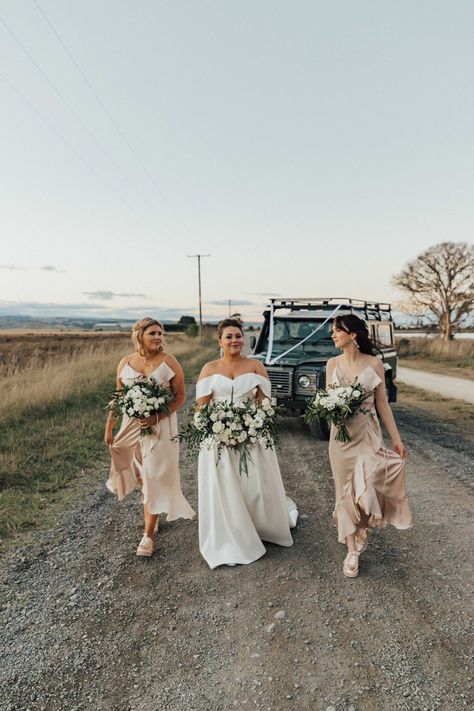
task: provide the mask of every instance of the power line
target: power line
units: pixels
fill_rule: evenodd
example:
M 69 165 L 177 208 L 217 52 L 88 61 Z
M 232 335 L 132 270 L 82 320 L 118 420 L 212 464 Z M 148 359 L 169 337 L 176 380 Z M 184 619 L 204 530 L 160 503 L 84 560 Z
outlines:
M 137 211 L 134 206 L 129 203 L 95 168 L 87 159 L 83 157 L 65 137 L 48 120 L 29 100 L 17 87 L 12 84 L 4 74 L 0 71 L 0 76 L 10 89 L 15 92 L 40 119 L 66 146 L 77 158 L 93 172 L 95 176 L 109 188 L 133 213 L 146 220 L 146 218 Z
M 159 188 L 154 178 L 116 121 L 105 103 L 99 95 L 75 58 L 64 40 L 56 29 L 47 15 L 37 0 L 33 0 L 44 19 L 55 36 L 87 86 L 118 133 L 129 150 L 135 158 L 165 204 L 172 209 L 174 208 L 165 197 Z
M 1 16 L 0 21 L 10 35 L 19 46 L 36 68 L 41 75 L 68 110 L 82 126 L 102 152 L 111 162 L 130 187 L 137 192 L 136 189 L 127 176 L 91 130 L 88 127 L 74 109 L 64 97 L 25 46 Z

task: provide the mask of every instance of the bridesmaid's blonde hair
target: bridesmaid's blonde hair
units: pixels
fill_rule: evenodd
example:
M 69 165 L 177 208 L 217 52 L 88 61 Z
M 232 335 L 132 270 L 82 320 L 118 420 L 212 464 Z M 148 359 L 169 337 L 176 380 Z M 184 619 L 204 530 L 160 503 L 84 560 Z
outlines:
M 164 328 L 162 324 L 156 319 L 149 317 L 144 317 L 136 322 L 133 327 L 131 336 L 135 349 L 140 355 L 144 355 L 142 338 L 144 333 L 146 329 L 153 325 L 157 325 L 162 331 L 164 336 Z M 160 349 L 163 350 L 164 346 L 164 341 Z

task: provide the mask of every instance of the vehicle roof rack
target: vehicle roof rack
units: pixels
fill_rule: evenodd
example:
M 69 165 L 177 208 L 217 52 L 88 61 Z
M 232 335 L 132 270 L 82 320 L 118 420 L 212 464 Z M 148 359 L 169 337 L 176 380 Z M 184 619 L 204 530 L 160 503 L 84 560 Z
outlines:
M 391 320 L 391 305 L 388 303 L 373 301 L 360 300 L 347 297 L 319 297 L 301 298 L 287 297 L 285 298 L 270 298 L 270 304 L 273 310 L 280 309 L 288 309 L 292 311 L 312 310 L 318 309 L 332 311 L 336 306 L 340 305 L 346 310 L 363 312 L 367 320 Z

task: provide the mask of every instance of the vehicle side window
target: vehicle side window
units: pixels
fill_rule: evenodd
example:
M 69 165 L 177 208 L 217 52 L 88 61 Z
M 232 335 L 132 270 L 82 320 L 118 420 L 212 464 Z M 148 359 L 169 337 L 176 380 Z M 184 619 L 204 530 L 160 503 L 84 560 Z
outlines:
M 377 325 L 377 339 L 380 344 L 385 346 L 389 346 L 393 344 L 392 329 L 391 324 L 387 323 L 381 323 Z

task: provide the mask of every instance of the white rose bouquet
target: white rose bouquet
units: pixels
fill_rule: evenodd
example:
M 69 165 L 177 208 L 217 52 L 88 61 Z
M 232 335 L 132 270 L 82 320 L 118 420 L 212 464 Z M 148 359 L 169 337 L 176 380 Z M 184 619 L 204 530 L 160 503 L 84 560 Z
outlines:
M 369 396 L 373 394 L 374 390 L 365 390 L 358 382 L 357 378 L 352 384 L 347 386 L 328 385 L 326 390 L 322 389 L 318 391 L 315 397 L 310 403 L 304 415 L 305 421 L 311 424 L 317 419 L 321 418 L 337 426 L 336 440 L 340 442 L 348 442 L 352 440 L 345 423 L 357 413 L 366 413 L 370 411 L 363 408 L 363 404 Z
M 239 473 L 244 472 L 248 477 L 248 460 L 252 461 L 251 456 L 250 446 L 256 444 L 263 445 L 268 448 L 274 446 L 278 440 L 278 434 L 275 419 L 276 413 L 274 405 L 270 399 L 266 398 L 261 403 L 250 399 L 236 403 L 232 401 L 218 401 L 203 405 L 199 409 L 196 405 L 190 410 L 188 420 L 177 438 L 186 442 L 188 449 L 188 455 L 195 456 L 202 450 L 217 447 L 217 460 L 218 462 L 224 447 L 234 449 L 239 455 Z
M 159 413 L 169 414 L 169 403 L 174 399 L 174 395 L 171 389 L 164 387 L 157 382 L 152 376 L 148 378 L 138 379 L 129 384 L 124 384 L 123 389 L 114 391 L 113 396 L 106 409 L 110 410 L 117 414 L 127 415 L 128 417 L 141 419 L 146 418 Z M 154 433 L 151 427 L 141 428 L 140 436 Z

